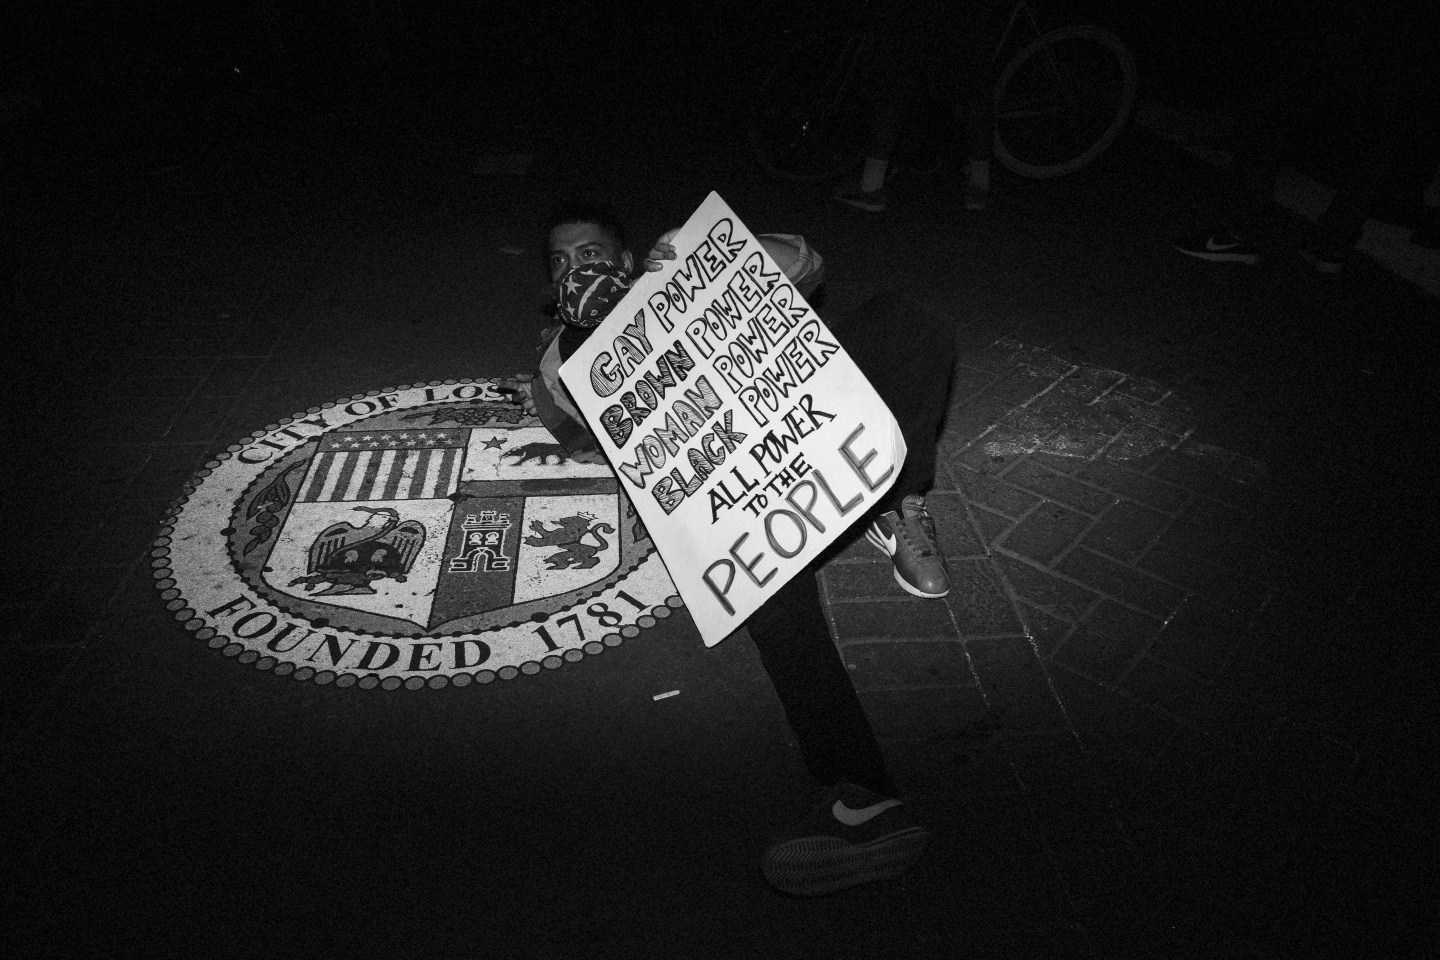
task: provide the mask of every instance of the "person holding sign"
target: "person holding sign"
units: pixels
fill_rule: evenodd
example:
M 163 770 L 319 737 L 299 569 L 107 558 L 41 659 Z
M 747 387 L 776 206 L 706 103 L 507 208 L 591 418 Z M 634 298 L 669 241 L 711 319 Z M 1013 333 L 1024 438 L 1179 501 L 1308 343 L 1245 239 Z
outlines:
M 808 770 L 825 793 L 810 816 L 767 848 L 761 867 L 767 881 L 783 892 L 810 897 L 900 875 L 921 856 L 931 836 L 910 821 L 826 622 L 815 573 L 845 545 L 844 539 L 829 548 L 752 613 L 745 623 L 782 703 Z M 863 364 L 865 374 L 892 410 L 898 411 L 908 453 L 894 485 L 858 526 L 895 561 L 895 579 L 912 595 L 944 597 L 949 583 L 922 495 L 934 480 L 935 442 L 947 404 L 954 342 L 946 326 L 898 297 L 878 296 L 831 324 L 831 330 Z M 546 329 L 538 369 L 503 382 L 528 412 L 539 417 L 576 460 L 603 463 L 604 455 L 558 375 L 560 364 L 575 352 L 624 296 L 638 274 L 620 221 L 608 207 L 584 204 L 558 206 L 547 224 L 548 271 L 555 286 L 557 325 Z M 756 238 L 803 298 L 812 298 L 825 277 L 823 259 L 798 235 L 767 235 Z M 676 256 L 672 231 L 660 239 L 645 260 L 644 269 L 656 272 Z

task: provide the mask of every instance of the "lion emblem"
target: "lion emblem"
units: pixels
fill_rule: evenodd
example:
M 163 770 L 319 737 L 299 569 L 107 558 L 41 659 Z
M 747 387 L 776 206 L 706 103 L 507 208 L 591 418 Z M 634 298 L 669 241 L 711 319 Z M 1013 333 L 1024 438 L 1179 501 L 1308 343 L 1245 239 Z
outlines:
M 524 543 L 533 547 L 563 547 L 561 551 L 545 558 L 549 570 L 584 569 L 596 566 L 599 562 L 598 554 L 608 548 L 609 544 L 602 534 L 615 534 L 615 529 L 608 522 L 592 523 L 596 518 L 592 514 L 582 513 L 575 516 L 565 517 L 555 522 L 554 526 L 547 530 L 543 521 L 535 520 L 529 525 L 534 534 L 524 538 Z M 582 542 L 586 536 L 592 536 L 598 543 L 597 547 Z

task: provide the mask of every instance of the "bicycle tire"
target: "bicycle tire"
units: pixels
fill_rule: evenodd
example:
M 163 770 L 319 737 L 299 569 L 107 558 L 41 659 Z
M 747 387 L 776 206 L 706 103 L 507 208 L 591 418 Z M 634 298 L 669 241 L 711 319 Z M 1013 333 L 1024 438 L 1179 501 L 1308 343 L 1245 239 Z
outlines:
M 768 174 L 791 181 L 810 182 L 834 178 L 856 166 L 864 156 L 865 130 L 863 108 L 856 94 L 856 61 L 863 38 L 857 34 L 828 32 L 808 37 L 782 53 L 758 88 L 751 104 L 746 130 L 756 160 Z
M 1128 121 L 1136 97 L 1137 81 L 1134 59 L 1118 36 L 1100 27 L 1077 25 L 1052 30 L 1027 44 L 1004 66 L 994 90 L 996 125 L 994 149 L 997 160 L 1013 173 L 1030 178 L 1050 178 L 1072 173 L 1091 163 L 1110 146 Z

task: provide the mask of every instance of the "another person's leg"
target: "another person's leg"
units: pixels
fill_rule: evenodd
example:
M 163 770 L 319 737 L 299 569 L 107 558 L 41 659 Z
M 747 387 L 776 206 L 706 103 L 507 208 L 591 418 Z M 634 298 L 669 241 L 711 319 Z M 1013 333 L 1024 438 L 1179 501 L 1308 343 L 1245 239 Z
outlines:
M 884 188 L 893 152 L 923 79 L 925 64 L 930 52 L 929 24 L 933 0 L 882 0 L 871 8 L 866 41 L 859 67 L 861 88 L 868 105 L 866 155 L 858 183 L 851 181 L 838 189 L 834 197 L 847 205 L 873 212 L 884 211 L 889 203 Z
M 832 636 L 821 603 L 817 573 L 828 556 L 791 580 L 747 620 L 747 627 L 779 697 L 809 773 L 818 784 L 827 786 L 850 782 L 890 797 L 897 795 L 873 733 Z
M 823 615 L 815 573 L 846 544 L 843 540 L 791 581 L 747 621 L 749 628 L 788 714 L 813 777 L 824 784 L 848 781 L 887 793 L 894 791 Z M 847 313 L 826 317 L 827 324 L 897 418 L 908 449 L 904 466 L 886 496 L 854 525 L 861 532 L 882 513 L 900 510 L 907 499 L 926 493 L 933 485 L 936 460 L 936 443 L 948 404 L 949 382 L 954 363 L 954 334 L 949 323 L 898 293 L 880 293 Z
M 747 627 L 783 706 L 810 775 L 822 789 L 818 800 L 803 819 L 774 836 L 762 859 L 762 872 L 770 884 L 783 892 L 801 896 L 818 896 L 861 884 L 900 876 L 922 856 L 932 835 L 912 821 L 885 766 L 883 756 L 831 633 L 821 600 L 817 571 L 838 551 L 836 546 L 790 581 L 747 621 Z
M 955 362 L 954 328 L 948 320 L 928 310 L 904 294 L 884 290 L 844 314 L 826 314 L 824 320 L 896 417 L 908 448 L 905 465 L 880 508 L 891 509 L 909 494 L 927 492 L 933 484 L 936 456 L 936 444 L 948 405 L 950 380 Z
M 1334 197 L 1318 220 L 1315 240 L 1301 248 L 1302 257 L 1316 270 L 1323 273 L 1338 273 L 1351 258 L 1362 236 L 1364 222 L 1368 218 L 1380 191 L 1393 169 L 1397 147 L 1388 137 L 1376 134 L 1374 130 L 1354 129 L 1345 143 Z
M 872 212 L 881 212 L 888 208 L 888 194 L 884 189 L 894 149 L 909 112 L 908 108 L 920 76 L 917 63 L 913 72 L 902 65 L 900 69 L 871 85 L 865 158 L 858 183 L 854 181 L 844 184 L 836 191 L 835 198 L 848 205 Z M 874 63 L 869 69 L 880 70 L 879 63 Z
M 776 888 L 799 895 L 817 895 L 900 874 L 922 855 L 931 834 L 910 822 L 905 809 L 895 800 L 896 790 L 825 618 L 815 573 L 848 542 L 843 540 L 782 588 L 746 624 L 781 700 L 812 777 L 831 788 L 805 821 L 766 851 L 762 869 Z M 921 496 L 933 483 L 936 441 L 944 416 L 953 361 L 953 333 L 947 324 L 901 296 L 883 294 L 827 322 L 895 415 L 908 446 L 906 462 L 887 497 L 856 524 L 857 531 L 892 518 L 902 538 L 920 530 L 908 550 L 936 554 L 933 530 Z
M 995 38 L 991 28 L 996 6 L 1002 0 L 962 0 L 951 8 L 952 26 L 942 41 L 945 50 L 938 59 L 936 74 L 937 94 L 954 105 L 965 129 L 966 161 L 964 195 L 965 209 L 984 210 L 989 204 L 995 123 L 994 88 L 997 80 L 994 59 Z
M 762 858 L 762 873 L 775 888 L 794 895 L 815 896 L 900 875 L 922 856 L 932 835 L 912 822 L 885 767 L 883 757 L 827 625 L 816 574 L 826 557 L 791 580 L 746 623 L 784 708 L 811 776 L 825 789 L 806 817 L 777 836 Z
M 897 583 L 914 596 L 942 598 L 949 590 L 948 574 L 923 497 L 933 487 L 938 441 L 949 402 L 949 388 L 954 366 L 954 332 L 949 322 L 899 293 L 882 292 L 845 314 L 827 318 L 827 323 L 896 417 L 907 446 L 906 461 L 890 490 L 859 528 L 866 531 L 867 540 L 892 557 Z
M 1259 263 L 1260 253 L 1254 239 L 1266 207 L 1273 198 L 1278 170 L 1279 146 L 1277 132 L 1281 103 L 1280 96 L 1271 88 L 1261 88 L 1268 91 L 1248 105 L 1241 117 L 1231 162 L 1221 174 L 1213 191 L 1197 205 L 1198 224 L 1173 244 L 1176 250 L 1189 256 L 1213 262 L 1252 264 Z
M 1367 80 L 1337 85 L 1334 113 L 1338 126 L 1335 142 L 1337 153 L 1336 195 L 1319 219 L 1316 240 L 1302 250 L 1302 255 L 1315 269 L 1327 273 L 1338 273 L 1352 256 L 1362 236 L 1363 226 L 1385 189 L 1399 177 L 1400 160 L 1410 145 L 1433 133 L 1440 110 L 1438 98 L 1418 80 L 1382 61 L 1354 72 Z M 1383 51 L 1370 54 L 1370 59 L 1384 60 Z
M 1241 103 L 1231 160 L 1207 195 L 1196 206 L 1197 219 L 1172 246 L 1185 255 L 1212 262 L 1254 264 L 1262 258 L 1256 240 L 1275 190 L 1281 145 L 1280 133 L 1286 109 L 1313 98 L 1313 83 L 1303 72 L 1312 68 L 1314 35 L 1321 28 L 1312 25 L 1297 33 L 1283 26 L 1289 18 L 1279 18 L 1266 3 L 1246 8 L 1243 23 L 1228 22 L 1220 29 L 1232 51 L 1213 60 L 1220 72 L 1236 69 L 1242 62 L 1247 74 L 1248 99 Z

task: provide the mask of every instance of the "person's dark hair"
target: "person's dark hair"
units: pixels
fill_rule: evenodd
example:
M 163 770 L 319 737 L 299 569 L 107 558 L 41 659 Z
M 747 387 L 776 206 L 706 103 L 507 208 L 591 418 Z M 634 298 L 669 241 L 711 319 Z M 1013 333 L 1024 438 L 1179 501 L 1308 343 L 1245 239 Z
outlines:
M 615 209 L 608 203 L 572 199 L 559 202 L 551 210 L 545 222 L 542 248 L 548 271 L 549 241 L 550 233 L 558 226 L 577 223 L 596 225 L 612 236 L 621 251 L 628 249 L 624 228 Z

